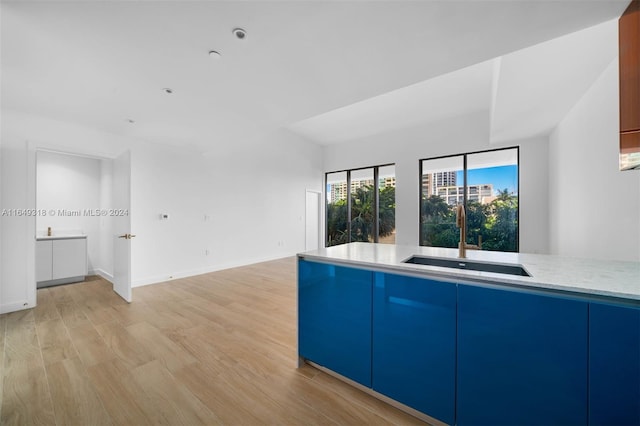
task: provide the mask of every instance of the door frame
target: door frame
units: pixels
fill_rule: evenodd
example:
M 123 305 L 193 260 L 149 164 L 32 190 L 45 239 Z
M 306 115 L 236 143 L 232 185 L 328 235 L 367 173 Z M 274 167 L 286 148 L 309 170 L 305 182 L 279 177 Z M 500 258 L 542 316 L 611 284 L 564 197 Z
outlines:
M 27 149 L 27 162 L 26 166 L 27 172 L 26 181 L 27 203 L 26 208 L 35 211 L 36 207 L 37 191 L 37 152 L 42 151 L 60 154 L 84 157 L 102 160 L 114 160 L 119 155 L 108 154 L 89 149 L 71 148 L 49 143 L 26 141 Z M 27 271 L 27 301 L 28 307 L 33 307 L 37 306 L 37 284 L 35 278 L 35 270 L 36 266 L 35 261 L 36 239 L 36 216 L 27 221 L 27 250 L 26 255 Z M 131 209 L 129 213 L 131 216 Z

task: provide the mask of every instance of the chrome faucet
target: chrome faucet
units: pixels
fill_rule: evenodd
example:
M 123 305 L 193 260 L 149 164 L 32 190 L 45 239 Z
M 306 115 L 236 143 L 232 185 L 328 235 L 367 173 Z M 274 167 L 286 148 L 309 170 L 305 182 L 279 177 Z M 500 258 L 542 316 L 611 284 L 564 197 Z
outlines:
M 456 226 L 460 228 L 460 238 L 458 246 L 459 250 L 459 258 L 466 258 L 466 249 L 475 250 L 480 250 L 482 247 L 482 237 L 480 234 L 478 237 L 478 245 L 466 244 L 466 216 L 465 212 L 464 205 L 460 204 L 456 206 Z

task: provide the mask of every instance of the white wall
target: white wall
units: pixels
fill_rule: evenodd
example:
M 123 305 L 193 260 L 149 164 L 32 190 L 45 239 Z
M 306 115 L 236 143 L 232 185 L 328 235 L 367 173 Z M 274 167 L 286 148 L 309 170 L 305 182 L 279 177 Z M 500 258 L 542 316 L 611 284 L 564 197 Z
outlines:
M 34 234 L 29 232 L 29 221 L 34 222 L 33 229 L 35 229 L 35 219 L 24 216 L 17 216 L 8 214 L 0 216 L 0 224 L 2 236 L 0 254 L 2 255 L 0 267 L 0 313 L 3 313 L 35 306 L 36 293 L 33 257 L 35 256 Z M 28 184 L 28 153 L 26 141 L 22 141 L 5 137 L 7 124 L 4 120 L 2 131 L 1 160 L 0 171 L 2 175 L 1 182 L 2 186 L 0 204 L 0 210 L 26 209 L 35 208 L 35 199 L 29 200 L 27 188 Z M 29 279 L 29 271 L 33 272 Z M 30 252 L 32 259 L 29 263 Z
M 136 145 L 132 152 L 132 232 L 137 236 L 132 242 L 133 259 L 132 279 L 135 286 L 271 259 L 289 256 L 304 250 L 305 229 L 304 225 L 305 189 L 320 191 L 322 184 L 322 153 L 320 147 L 286 131 L 266 136 L 260 148 L 243 148 L 216 150 L 204 155 L 175 148 L 146 144 Z M 169 214 L 169 220 L 160 220 L 160 214 Z
M 550 219 L 551 253 L 576 257 L 640 261 L 640 173 L 636 171 L 619 172 L 618 168 L 619 128 L 618 64 L 616 59 L 605 71 L 557 127 L 550 137 Z
M 212 142 L 212 152 L 206 155 L 191 150 L 165 147 L 58 121 L 3 110 L 0 208 L 36 208 L 35 179 L 36 149 L 45 149 L 111 158 L 128 148 L 132 148 L 132 232 L 138 236 L 132 242 L 132 277 L 134 286 L 290 255 L 304 250 L 304 214 L 306 189 L 321 191 L 323 167 L 321 147 L 285 130 L 265 136 L 258 148 L 220 142 Z M 2 233 L 0 267 L 0 313 L 36 306 L 35 270 L 35 218 L 19 217 L 2 217 L 0 221 Z M 107 237 L 100 245 L 99 251 L 106 272 L 113 269 L 113 242 Z M 108 161 L 99 166 L 101 194 L 107 194 L 111 184 L 112 171 Z M 104 195 L 97 200 L 101 207 L 108 207 L 111 198 Z M 159 221 L 159 213 L 169 213 L 169 221 Z M 100 228 L 109 233 L 109 225 L 102 223 Z M 211 219 L 205 222 L 205 214 Z
M 549 188 L 548 137 L 541 136 L 526 140 L 514 141 L 512 143 L 520 146 L 520 161 L 519 166 L 520 178 L 519 201 L 520 238 L 520 251 L 524 253 L 533 253 L 546 254 L 550 253 L 549 240 Z
M 0 209 L 35 208 L 35 193 L 28 188 L 35 187 L 35 149 L 44 148 L 112 157 L 132 145 L 132 232 L 139 236 L 132 242 L 134 285 L 138 285 L 284 256 L 304 250 L 304 225 L 305 189 L 322 190 L 323 172 L 388 163 L 396 163 L 397 189 L 397 243 L 414 245 L 418 243 L 419 195 L 418 159 L 509 146 L 520 146 L 520 223 L 521 251 L 611 259 L 640 260 L 640 173 L 617 171 L 618 127 L 617 64 L 612 64 L 556 129 L 549 140 L 540 138 L 496 145 L 489 144 L 489 113 L 484 111 L 324 148 L 284 131 L 265 136 L 259 149 L 220 143 L 225 149 L 213 150 L 208 155 L 136 141 L 65 123 L 3 112 L 0 183 Z M 0 220 L 0 312 L 5 312 L 35 305 L 34 258 L 35 218 L 3 216 Z M 100 165 L 101 189 L 110 186 L 110 166 Z M 113 248 L 106 243 L 100 247 L 100 254 L 112 253 Z M 108 196 L 98 199 L 101 206 L 109 204 Z M 168 221 L 159 220 L 161 212 L 171 215 Z M 105 257 L 105 266 L 114 261 Z
M 36 209 L 47 212 L 46 216 L 40 215 L 36 217 L 36 229 L 37 235 L 46 235 L 48 226 L 52 228 L 52 235 L 61 235 L 79 232 L 87 235 L 88 270 L 91 275 L 100 265 L 100 216 L 94 216 L 86 214 L 86 210 L 96 210 L 100 208 L 101 171 L 100 160 L 91 158 L 40 151 L 37 154 Z M 65 215 L 68 211 L 80 214 L 78 215 Z
M 489 111 L 480 111 L 469 115 L 456 117 L 438 122 L 377 135 L 339 145 L 330 145 L 325 150 L 325 171 L 334 171 L 390 163 L 396 163 L 396 244 L 409 245 L 418 245 L 419 213 L 419 159 L 512 146 L 520 146 L 520 252 L 546 253 L 548 249 L 547 229 L 548 223 L 547 186 L 547 151 L 548 147 L 546 138 L 535 138 L 528 140 L 514 141 L 500 145 L 490 145 L 489 140 Z
M 0 156 L 1 160 L 0 177 L 1 186 L 0 209 L 36 209 L 36 150 L 43 149 L 102 157 L 112 158 L 135 141 L 127 138 L 76 125 L 55 120 L 21 114 L 10 110 L 1 110 L 2 126 L 0 136 Z M 35 266 L 35 249 L 36 219 L 32 216 L 5 216 L 0 217 L 0 232 L 2 236 L 0 243 L 0 313 L 33 307 L 36 303 Z

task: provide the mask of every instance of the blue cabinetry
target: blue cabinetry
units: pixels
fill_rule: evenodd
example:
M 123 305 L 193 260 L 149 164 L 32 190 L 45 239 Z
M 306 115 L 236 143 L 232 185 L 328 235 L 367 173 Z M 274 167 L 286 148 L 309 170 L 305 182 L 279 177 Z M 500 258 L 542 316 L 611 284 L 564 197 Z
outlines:
M 298 259 L 299 355 L 419 411 L 449 424 L 472 425 L 640 425 L 640 306 L 576 298 L 548 292 L 513 289 L 504 286 L 455 284 L 417 277 L 379 272 Z
M 374 273 L 373 319 L 373 350 L 372 354 L 373 370 L 373 389 L 411 407 L 449 424 L 453 424 L 455 420 L 455 385 L 456 285 L 425 279 L 381 273 Z
M 371 387 L 371 326 L 372 304 L 372 272 L 364 270 L 308 261 L 300 259 L 298 263 L 299 355 L 366 386 Z
M 640 425 L 640 308 L 591 303 L 589 313 L 589 424 L 594 425 Z
M 462 425 L 587 425 L 587 347 L 588 303 L 578 301 L 515 291 L 458 285 L 458 353 L 457 376 L 457 424 Z

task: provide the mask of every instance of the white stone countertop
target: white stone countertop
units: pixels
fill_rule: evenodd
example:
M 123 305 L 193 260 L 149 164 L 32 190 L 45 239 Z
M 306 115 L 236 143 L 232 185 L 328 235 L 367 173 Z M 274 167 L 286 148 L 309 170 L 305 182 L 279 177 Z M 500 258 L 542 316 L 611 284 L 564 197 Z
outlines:
M 36 239 L 38 241 L 52 240 L 67 239 L 76 239 L 87 238 L 87 235 L 81 235 L 77 234 L 77 235 L 72 234 L 66 235 L 62 234 L 64 235 L 41 236 L 37 236 Z
M 614 261 L 574 258 L 548 255 L 467 250 L 466 260 L 500 264 L 517 264 L 523 266 L 531 277 L 405 263 L 401 263 L 412 256 L 417 255 L 447 259 L 458 259 L 458 249 L 363 243 L 351 243 L 302 253 L 297 256 L 313 260 L 415 274 L 433 278 L 459 282 L 499 284 L 514 287 L 559 291 L 582 295 L 621 298 L 635 303 L 640 301 L 640 262 Z

